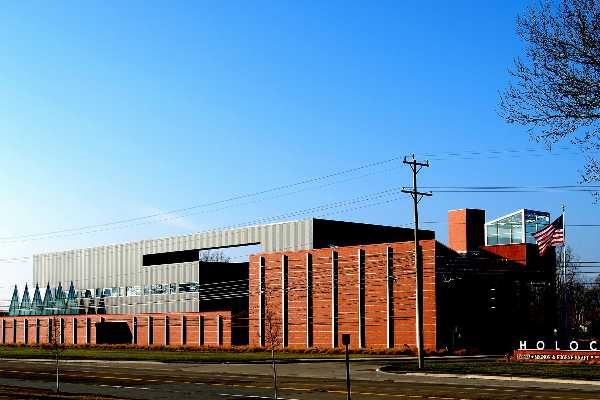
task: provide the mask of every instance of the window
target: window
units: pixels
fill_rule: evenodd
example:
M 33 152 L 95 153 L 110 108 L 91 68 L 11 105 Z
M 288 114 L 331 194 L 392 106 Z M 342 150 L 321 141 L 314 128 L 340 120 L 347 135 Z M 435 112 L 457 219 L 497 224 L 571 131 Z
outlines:
M 511 244 L 530 243 L 535 243 L 535 239 L 533 238 L 532 234 L 549 224 L 550 217 L 550 213 L 523 209 L 492 221 L 485 224 L 486 245 Z
M 161 294 L 168 293 L 168 285 L 158 284 L 155 284 L 151 285 L 151 293 L 154 294 Z M 166 287 L 166 291 L 165 289 Z
M 179 293 L 190 292 L 198 292 L 199 288 L 198 282 L 189 282 L 187 283 L 179 284 Z
M 139 286 L 129 286 L 131 287 L 127 287 L 127 296 L 139 296 L 143 294 L 143 291 L 141 287 Z

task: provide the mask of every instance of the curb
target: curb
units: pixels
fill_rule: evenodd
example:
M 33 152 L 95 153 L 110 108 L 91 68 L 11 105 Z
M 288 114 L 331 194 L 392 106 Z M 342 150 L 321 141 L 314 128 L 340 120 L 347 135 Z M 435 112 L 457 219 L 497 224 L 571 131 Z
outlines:
M 447 378 L 470 379 L 489 380 L 502 381 L 525 382 L 550 383 L 560 384 L 581 385 L 600 386 L 600 381 L 580 380 L 571 379 L 549 378 L 522 377 L 490 375 L 464 374 L 436 373 L 425 373 L 415 372 L 399 373 L 383 371 L 383 367 L 376 370 L 378 374 L 382 374 L 398 376 L 413 376 L 430 377 Z

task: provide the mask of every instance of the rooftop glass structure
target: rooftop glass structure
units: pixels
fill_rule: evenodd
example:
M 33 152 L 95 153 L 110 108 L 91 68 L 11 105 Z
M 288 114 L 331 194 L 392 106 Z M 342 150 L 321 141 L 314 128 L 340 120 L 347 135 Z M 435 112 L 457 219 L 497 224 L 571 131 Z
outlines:
M 542 229 L 550 223 L 550 214 L 546 212 L 522 209 L 486 223 L 485 226 L 485 245 L 489 246 L 494 245 L 511 244 L 532 243 L 536 242 L 532 234 Z

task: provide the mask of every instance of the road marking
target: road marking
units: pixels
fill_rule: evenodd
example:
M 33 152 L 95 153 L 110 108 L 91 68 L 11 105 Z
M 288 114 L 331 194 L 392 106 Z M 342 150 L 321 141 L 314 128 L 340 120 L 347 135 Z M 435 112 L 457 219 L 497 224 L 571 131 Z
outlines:
M 238 394 L 218 393 L 217 395 L 230 397 L 239 398 L 243 398 L 262 399 L 272 399 L 272 397 L 270 396 L 249 395 Z M 278 400 L 298 400 L 300 399 L 278 397 Z

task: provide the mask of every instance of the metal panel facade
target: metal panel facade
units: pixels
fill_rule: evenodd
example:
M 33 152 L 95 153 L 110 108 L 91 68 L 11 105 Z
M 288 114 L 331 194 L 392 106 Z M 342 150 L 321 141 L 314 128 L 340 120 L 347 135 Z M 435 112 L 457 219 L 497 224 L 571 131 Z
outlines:
M 143 255 L 186 250 L 198 250 L 259 244 L 265 252 L 300 250 L 313 248 L 313 219 L 203 232 L 194 234 L 67 251 L 34 255 L 33 260 L 33 280 L 43 286 L 49 283 L 51 287 L 55 287 L 61 282 L 64 288 L 72 281 L 77 289 L 115 288 L 141 286 L 156 284 L 183 283 L 198 281 L 198 262 L 192 262 L 147 266 L 142 265 Z M 198 311 L 198 292 L 152 295 L 105 297 L 107 313 L 182 312 Z

